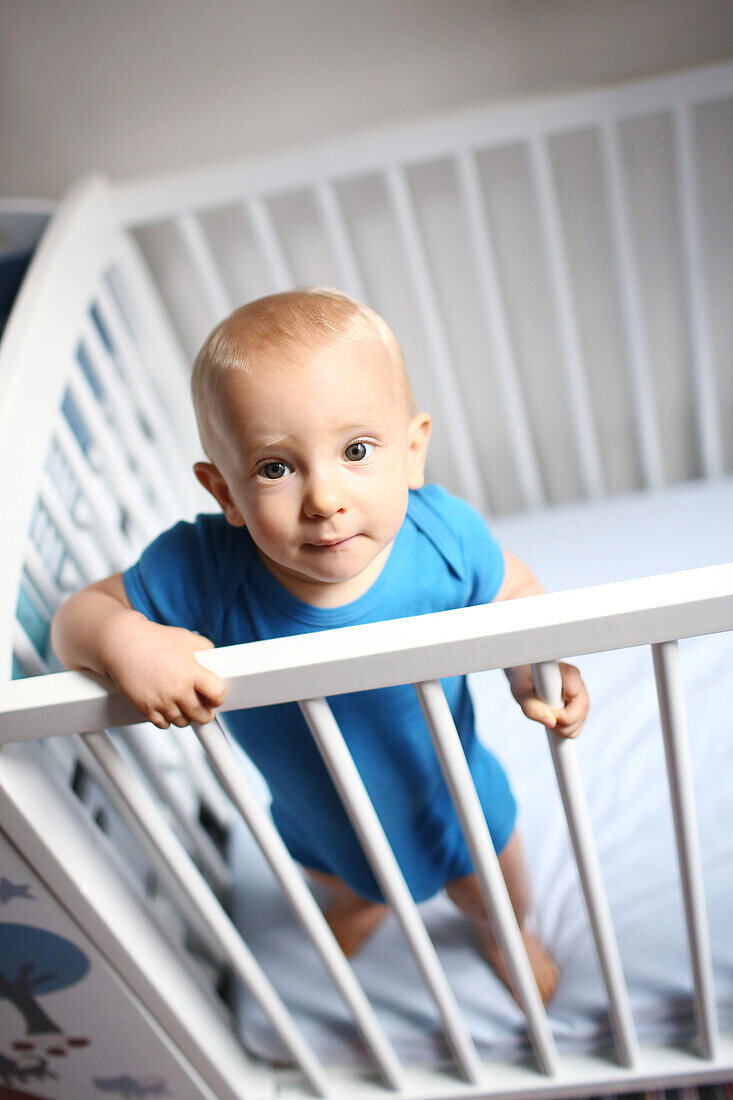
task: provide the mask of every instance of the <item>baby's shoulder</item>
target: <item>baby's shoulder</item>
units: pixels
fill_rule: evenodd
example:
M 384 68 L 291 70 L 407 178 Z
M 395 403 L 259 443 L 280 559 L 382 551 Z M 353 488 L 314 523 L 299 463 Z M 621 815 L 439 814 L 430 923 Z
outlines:
M 478 529 L 488 530 L 486 522 L 477 510 L 465 500 L 450 493 L 442 486 L 430 483 L 417 490 L 411 490 L 408 508 L 408 517 L 418 529 L 430 535 L 439 535 L 453 543 L 462 544 L 466 534 L 470 535 Z
M 407 519 L 414 525 L 419 537 L 428 541 L 441 557 L 455 576 L 468 583 L 471 594 L 466 602 L 488 602 L 498 589 L 503 573 L 503 555 L 483 516 L 467 501 L 450 493 L 442 486 L 430 484 L 411 492 Z
M 251 539 L 245 529 L 236 528 L 229 524 L 222 513 L 198 513 L 193 520 L 181 520 L 163 532 L 148 545 L 141 557 L 140 562 L 148 573 L 183 576 L 191 575 L 199 581 L 207 576 L 214 576 L 220 583 L 231 575 L 232 566 L 237 562 L 241 565 L 247 561 L 251 552 Z

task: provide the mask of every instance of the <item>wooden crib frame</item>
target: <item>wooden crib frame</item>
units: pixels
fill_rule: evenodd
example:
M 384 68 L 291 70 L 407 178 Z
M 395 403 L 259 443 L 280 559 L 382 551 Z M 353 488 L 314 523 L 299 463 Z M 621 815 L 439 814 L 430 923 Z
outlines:
M 364 298 L 364 283 L 337 193 L 340 180 L 379 172 L 433 357 L 434 381 L 453 438 L 470 456 L 472 438 L 408 181 L 410 164 L 451 159 L 474 249 L 475 273 L 506 414 L 518 426 L 511 443 L 523 501 L 528 508 L 544 503 L 542 478 L 522 393 L 476 166 L 478 150 L 516 143 L 526 148 L 536 189 L 583 493 L 590 497 L 606 492 L 547 142 L 558 131 L 597 128 L 620 284 L 643 484 L 653 488 L 664 482 L 662 455 L 619 145 L 621 119 L 665 113 L 672 119 L 694 379 L 700 475 L 714 477 L 726 469 L 701 257 L 693 124 L 698 105 L 733 99 L 733 65 L 727 64 L 549 100 L 488 109 L 231 168 L 113 186 L 99 177 L 79 185 L 61 204 L 34 258 L 0 347 L 0 452 L 12 474 L 4 491 L 11 523 L 2 549 L 1 622 L 16 626 L 0 634 L 0 657 L 9 670 L 13 655 L 25 675 L 0 689 L 0 836 L 20 854 L 93 944 L 120 988 L 188 1078 L 192 1096 L 250 1098 L 320 1094 L 338 1097 L 566 1097 L 733 1077 L 733 1036 L 720 1034 L 716 1017 L 676 639 L 733 629 L 733 566 L 728 565 L 357 628 L 266 642 L 201 654 L 201 661 L 227 679 L 227 709 L 293 700 L 299 703 L 436 1004 L 456 1065 L 434 1070 L 402 1066 L 266 813 L 261 810 L 217 723 L 181 737 L 176 776 L 165 775 L 133 708 L 95 676 L 72 672 L 43 676 L 48 666 L 14 613 L 21 577 L 47 611 L 78 584 L 123 567 L 156 532 L 198 503 L 179 471 L 191 459 L 195 430 L 183 387 L 187 358 L 131 232 L 163 221 L 178 234 L 214 321 L 234 304 L 202 223 L 204 211 L 242 203 L 274 290 L 293 284 L 292 270 L 267 206 L 275 194 L 310 189 L 346 289 Z M 695 1050 L 638 1045 L 571 741 L 549 738 L 608 996 L 616 1049 L 602 1054 L 559 1057 L 541 1006 L 495 856 L 439 682 L 442 677 L 531 661 L 545 697 L 553 698 L 556 658 L 635 645 L 652 646 L 685 905 L 698 1026 Z M 523 1065 L 480 1062 L 423 924 L 325 700 L 327 695 L 414 682 L 525 1012 L 534 1061 Z M 252 831 L 349 1007 L 374 1062 L 375 1076 L 319 1064 L 216 898 L 229 872 L 199 817 L 201 803 L 224 827 L 232 807 L 204 766 L 203 751 Z M 253 992 L 301 1069 L 270 1069 L 245 1054 L 194 969 L 187 970 L 107 859 L 35 742 L 72 734 L 72 753 L 99 781 L 136 833 L 188 920 Z M 463 495 L 487 508 L 479 460 L 458 463 Z M 76 416 L 84 425 L 86 444 L 69 427 Z

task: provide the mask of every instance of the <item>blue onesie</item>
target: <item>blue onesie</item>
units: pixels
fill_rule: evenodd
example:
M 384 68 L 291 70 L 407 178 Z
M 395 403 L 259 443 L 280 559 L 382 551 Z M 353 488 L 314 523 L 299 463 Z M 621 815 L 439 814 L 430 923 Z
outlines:
M 462 607 L 492 601 L 502 583 L 504 567 L 502 552 L 479 514 L 465 502 L 432 485 L 410 493 L 408 512 L 381 573 L 365 594 L 344 606 L 324 609 L 305 604 L 287 591 L 264 566 L 246 529 L 229 525 L 223 515 L 199 515 L 194 523 L 181 522 L 157 538 L 123 577 L 132 606 L 157 623 L 187 628 L 210 638 L 217 647 Z M 415 901 L 427 900 L 455 878 L 470 874 L 474 868 L 412 685 L 334 696 L 329 701 Z M 296 703 L 229 712 L 226 717 L 231 732 L 268 782 L 272 798 L 271 814 L 292 856 L 302 865 L 341 877 L 356 893 L 375 901 L 385 900 Z M 501 851 L 512 833 L 517 809 L 507 779 L 498 761 L 476 737 L 473 708 L 464 676 L 442 681 L 497 851 Z

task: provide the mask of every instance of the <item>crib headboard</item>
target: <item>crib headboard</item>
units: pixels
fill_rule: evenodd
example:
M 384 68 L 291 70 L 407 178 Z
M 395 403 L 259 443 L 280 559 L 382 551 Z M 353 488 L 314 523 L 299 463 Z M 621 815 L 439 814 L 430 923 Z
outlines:
M 243 164 L 126 184 L 114 192 L 121 219 L 139 237 L 189 359 L 214 321 L 244 300 L 297 284 L 338 285 L 381 311 L 401 340 L 418 398 L 438 419 L 428 472 L 487 511 L 502 512 L 720 473 L 731 466 L 733 452 L 720 426 L 733 408 L 731 288 L 733 178 L 733 66 L 722 64 L 654 79 L 516 104 L 482 108 Z

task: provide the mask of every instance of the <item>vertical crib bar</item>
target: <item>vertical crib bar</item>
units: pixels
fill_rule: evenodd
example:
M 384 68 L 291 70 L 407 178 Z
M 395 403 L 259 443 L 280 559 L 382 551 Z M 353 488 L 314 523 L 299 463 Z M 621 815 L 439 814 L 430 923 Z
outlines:
M 560 213 L 554 186 L 547 143 L 544 137 L 536 135 L 529 139 L 528 146 L 532 171 L 540 210 L 541 222 L 550 272 L 550 280 L 556 314 L 580 471 L 586 495 L 595 498 L 603 495 L 605 486 L 597 434 L 584 366 L 567 258 L 562 235 Z
M 102 415 L 99 405 L 88 381 L 80 368 L 75 366 L 69 377 L 68 391 L 84 419 L 94 439 L 101 466 L 105 469 L 110 485 L 114 487 L 114 491 L 127 510 L 134 518 L 146 538 L 152 538 L 160 530 L 160 520 L 151 505 L 146 501 L 123 453 L 118 439 Z
M 414 684 L 422 710 L 472 857 L 487 913 L 506 959 L 518 1000 L 527 1017 L 530 1036 L 540 1069 L 548 1075 L 556 1075 L 558 1068 L 557 1053 L 537 985 L 533 975 L 494 847 L 445 694 L 439 680 Z
M 404 171 L 398 167 L 390 167 L 385 173 L 387 189 L 402 241 L 431 360 L 455 458 L 456 470 L 464 496 L 485 515 L 488 511 L 488 502 L 479 472 L 481 468 L 451 358 L 425 251 L 420 234 Z
M 135 456 L 142 480 L 146 481 L 157 500 L 161 511 L 166 514 L 160 517 L 167 522 L 174 522 L 178 517 L 180 509 L 168 484 L 169 478 L 156 478 L 155 473 L 159 470 L 161 463 L 160 457 L 141 427 L 131 393 L 123 384 L 112 364 L 107 351 L 90 320 L 85 326 L 83 344 L 99 380 L 109 398 L 114 417 L 117 421 L 129 448 Z
M 120 727 L 115 731 L 122 739 L 125 747 L 149 782 L 153 790 L 194 849 L 201 866 L 219 890 L 228 890 L 231 886 L 232 878 L 230 868 L 208 834 L 200 827 L 176 784 L 168 781 L 160 756 L 151 751 L 150 731 L 143 726 Z M 191 785 L 191 794 L 195 797 L 195 778 Z
M 713 1060 L 716 1056 L 719 1034 L 713 986 L 712 964 L 696 821 L 691 763 L 687 734 L 687 724 L 677 641 L 670 641 L 651 645 L 674 825 L 695 991 L 695 1009 L 703 1057 Z
M 402 1068 L 389 1040 L 377 1020 L 369 1001 L 365 996 L 313 896 L 305 884 L 272 821 L 253 793 L 219 722 L 216 718 L 212 723 L 192 726 L 212 766 L 233 804 L 241 814 L 278 880 L 296 916 L 311 939 L 325 966 L 352 1012 L 368 1049 L 386 1082 L 395 1090 L 401 1089 Z
M 167 805 L 192 844 L 198 856 L 220 886 L 228 884 L 228 869 L 207 833 L 181 803 L 174 786 L 166 781 L 160 771 L 160 758 L 154 756 L 138 728 L 130 727 L 129 731 L 122 730 L 127 747 L 150 784 L 163 803 Z M 80 533 L 68 517 L 67 510 L 59 499 L 49 475 L 43 471 L 40 497 L 58 531 L 68 553 L 75 562 L 82 580 L 87 582 L 109 571 L 106 564 L 98 558 L 92 541 L 80 539 Z M 37 581 L 39 589 L 47 600 L 50 612 L 60 605 L 64 594 L 50 575 L 42 559 L 30 542 L 27 549 L 29 573 Z M 201 794 L 200 776 L 193 770 L 190 781 L 192 788 Z M 115 543 L 114 537 L 110 535 L 110 546 L 118 561 L 122 551 Z M 35 668 L 34 674 L 49 670 Z M 160 731 L 155 731 L 157 737 L 161 736 Z
M 92 540 L 81 538 L 79 530 L 74 526 L 69 518 L 67 510 L 59 498 L 57 491 L 47 472 L 44 470 L 41 476 L 38 496 L 67 548 L 67 550 L 82 573 L 88 576 L 90 580 L 98 579 L 108 573 L 111 564 L 99 551 Z
M 54 427 L 54 437 L 61 452 L 68 463 L 86 500 L 93 511 L 96 521 L 93 526 L 94 536 L 115 570 L 119 570 L 128 564 L 132 549 L 123 535 L 120 526 L 120 515 L 113 506 L 102 484 L 89 465 L 65 417 L 60 415 Z M 109 532 L 120 533 L 118 539 Z
M 686 298 L 692 348 L 692 367 L 695 381 L 699 443 L 703 473 L 708 477 L 722 475 L 724 469 L 720 425 L 714 378 L 710 332 L 705 302 L 704 281 L 698 210 L 699 206 L 695 173 L 693 123 L 690 108 L 680 105 L 673 112 L 675 158 L 687 294 Z
M 190 726 L 175 728 L 175 741 L 182 758 L 183 765 L 188 775 L 192 777 L 200 796 L 201 800 L 223 830 L 227 830 L 232 821 L 233 807 L 231 802 L 211 770 L 202 747 Z
M 363 281 L 349 235 L 342 210 L 332 183 L 324 180 L 315 186 L 315 196 L 339 269 L 341 282 L 345 291 L 359 301 L 364 302 L 366 297 Z
M 272 219 L 263 198 L 252 198 L 246 202 L 245 207 L 248 214 L 260 249 L 271 279 L 273 293 L 285 291 L 293 287 L 295 282 L 285 255 L 278 239 Z
M 207 836 L 210 848 L 202 851 L 201 840 L 191 826 L 191 818 L 180 805 L 173 792 L 162 780 L 158 773 L 159 761 L 152 760 L 143 745 L 143 751 L 148 757 L 147 762 L 138 764 L 156 793 L 186 834 L 217 884 L 218 888 L 229 889 L 231 877 L 228 867 Z M 103 768 L 103 775 L 107 777 L 111 799 L 118 808 L 120 803 L 135 828 L 140 829 L 140 824 L 125 792 L 140 782 L 119 754 L 109 732 L 105 731 L 100 737 L 109 755 L 119 759 L 116 778 Z M 20 623 L 14 622 L 13 647 L 16 658 L 27 673 L 31 676 L 48 674 L 50 670 L 48 663 L 39 652 Z M 70 742 L 85 761 L 88 753 L 92 757 L 90 769 L 95 776 L 101 766 L 96 754 L 92 752 L 86 738 L 73 736 Z M 151 801 L 141 786 L 139 798 L 148 800 L 148 816 L 157 822 L 157 831 L 169 829 L 160 810 Z M 138 745 L 143 742 L 137 727 L 122 727 L 118 732 L 124 736 L 126 746 L 137 760 L 136 749 L 130 745 L 131 736 L 136 733 Z M 160 863 L 160 853 L 150 836 L 144 834 L 142 838 L 146 848 L 152 849 L 154 858 Z M 183 899 L 185 909 L 191 900 L 187 895 Z M 164 873 L 170 869 L 163 863 Z M 195 908 L 195 918 L 200 916 Z
M 327 701 L 322 698 L 301 701 L 299 705 L 380 885 L 385 897 L 393 908 L 427 986 L 435 1000 L 442 1018 L 447 1038 L 461 1072 L 469 1082 L 476 1083 L 480 1075 L 479 1059 L 439 960 L 369 797 Z
M 48 666 L 39 654 L 30 638 L 20 623 L 16 621 L 13 625 L 13 652 L 18 662 L 26 673 L 30 676 L 42 675 L 48 671 Z
M 198 218 L 191 210 L 178 215 L 174 220 L 198 277 L 209 306 L 213 321 L 217 323 L 231 311 L 231 299 L 225 287 L 215 260 Z
M 326 1097 L 328 1090 L 323 1068 L 229 918 L 177 839 L 163 821 L 154 803 L 133 773 L 126 766 L 106 733 L 86 734 L 82 739 L 128 811 L 126 815 L 140 837 L 167 873 L 166 877 L 186 908 L 192 906 L 212 938 L 261 1007 L 317 1094 Z
M 485 319 L 496 367 L 496 375 L 507 421 L 511 426 L 509 437 L 525 506 L 529 508 L 539 507 L 546 500 L 518 374 L 497 267 L 493 242 L 484 206 L 475 158 L 471 152 L 463 151 L 456 156 L 455 163 L 467 218 L 470 239 L 476 267 Z
M 577 763 L 577 758 L 571 740 L 548 731 L 548 740 L 560 792 L 602 973 L 609 999 L 609 1014 L 622 1066 L 633 1067 L 638 1064 L 639 1050 L 631 1009 L 606 893 L 593 836 L 590 818 Z M 563 706 L 561 673 L 556 661 L 532 664 L 532 673 L 538 695 L 553 708 Z
M 637 436 L 645 488 L 659 488 L 664 482 L 662 450 L 651 375 L 646 333 L 641 310 L 642 298 L 632 244 L 632 236 L 623 176 L 617 124 L 607 119 L 600 126 L 601 145 L 616 262 L 618 288 L 627 339 Z
M 52 578 L 44 561 L 31 539 L 26 542 L 24 565 L 29 577 L 50 610 L 56 608 L 63 598 L 63 594 L 57 584 Z
M 170 405 L 166 408 L 158 390 L 153 384 L 150 370 L 142 355 L 140 347 L 134 342 L 128 328 L 122 320 L 107 283 L 101 282 L 99 289 L 96 306 L 122 365 L 122 371 L 139 401 L 143 404 L 146 415 L 155 433 L 155 439 L 171 469 L 180 468 L 181 464 L 186 465 L 188 460 L 176 433 L 175 425 L 170 416 Z M 181 497 L 181 507 L 185 506 L 183 495 L 174 487 Z M 169 403 L 171 395 L 167 392 L 164 399 Z

